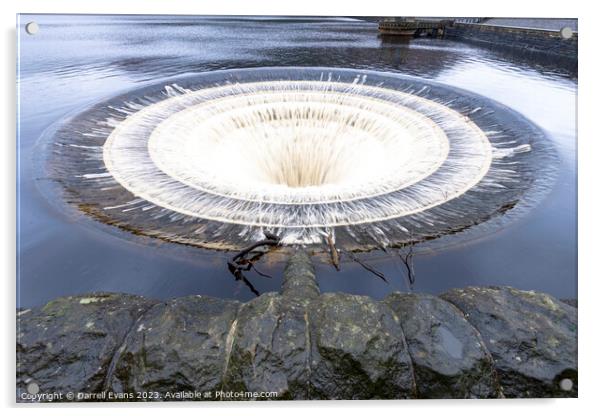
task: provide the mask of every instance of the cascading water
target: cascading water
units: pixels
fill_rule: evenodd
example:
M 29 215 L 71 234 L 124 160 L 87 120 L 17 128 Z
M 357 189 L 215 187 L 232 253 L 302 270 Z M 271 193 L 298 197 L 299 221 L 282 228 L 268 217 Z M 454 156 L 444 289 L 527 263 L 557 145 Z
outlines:
M 213 248 L 238 249 L 262 237 L 264 230 L 280 236 L 284 244 L 322 244 L 325 235 L 337 236 L 337 244 L 349 249 L 393 246 L 454 234 L 500 218 L 532 203 L 551 167 L 551 152 L 545 145 L 542 132 L 518 114 L 490 100 L 460 90 L 416 78 L 365 71 L 319 68 L 265 68 L 222 71 L 187 77 L 134 91 L 95 105 L 59 126 L 50 140 L 52 176 L 60 182 L 69 201 L 100 220 L 139 233 L 171 241 Z

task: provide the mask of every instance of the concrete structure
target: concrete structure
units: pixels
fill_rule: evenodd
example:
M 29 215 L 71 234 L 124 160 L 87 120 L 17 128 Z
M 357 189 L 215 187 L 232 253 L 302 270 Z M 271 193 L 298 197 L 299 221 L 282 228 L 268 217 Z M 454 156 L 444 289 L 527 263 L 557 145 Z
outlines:
M 379 22 L 379 34 L 386 35 L 416 37 L 424 35 L 451 38 L 493 47 L 511 49 L 517 51 L 538 53 L 577 61 L 578 36 L 576 19 L 483 18 L 474 17 L 470 18 L 443 19 L 439 18 L 385 18 Z M 561 29 L 569 29 L 570 37 L 563 37 Z
M 405 36 L 412 37 L 424 35 L 433 36 L 442 36 L 446 25 L 450 24 L 450 21 L 434 20 L 424 20 L 420 19 L 416 20 L 412 19 L 404 19 L 400 20 L 391 20 L 393 21 L 384 20 L 379 23 L 379 32 L 383 35 Z
M 578 49 L 578 35 L 575 31 L 569 39 L 564 38 L 558 30 L 491 25 L 487 22 L 478 24 L 462 23 L 455 23 L 445 28 L 445 38 L 451 38 L 501 48 L 507 48 L 519 51 L 539 53 L 577 61 Z
M 562 18 L 497 18 L 481 18 L 476 21 L 467 21 L 463 23 L 482 23 L 491 26 L 500 26 L 520 28 L 538 29 L 555 31 L 559 31 L 567 26 L 574 32 L 578 31 L 578 19 Z

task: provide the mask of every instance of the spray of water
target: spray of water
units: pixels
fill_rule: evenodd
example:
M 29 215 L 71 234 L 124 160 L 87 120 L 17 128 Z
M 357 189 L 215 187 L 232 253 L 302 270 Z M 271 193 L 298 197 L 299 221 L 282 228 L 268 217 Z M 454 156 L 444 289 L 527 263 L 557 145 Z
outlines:
M 532 166 L 539 131 L 519 116 L 488 100 L 416 79 L 347 71 L 289 69 L 237 71 L 185 79 L 121 96 L 99 104 L 68 122 L 53 136 L 55 169 L 72 201 L 107 222 L 169 240 L 213 247 L 234 248 L 259 238 L 265 230 L 279 234 L 285 244 L 312 244 L 321 242 L 324 235 L 337 235 L 341 244 L 351 247 L 365 245 L 388 246 L 414 239 L 427 239 L 468 228 L 508 210 L 534 182 Z

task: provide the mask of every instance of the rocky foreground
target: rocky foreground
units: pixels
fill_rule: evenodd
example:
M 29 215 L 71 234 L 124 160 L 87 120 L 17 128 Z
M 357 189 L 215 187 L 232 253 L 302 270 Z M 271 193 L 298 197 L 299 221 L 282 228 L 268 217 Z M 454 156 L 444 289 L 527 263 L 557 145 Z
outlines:
M 320 293 L 308 255 L 298 251 L 287 264 L 280 293 L 266 293 L 246 303 L 203 296 L 189 296 L 164 302 L 126 294 L 105 293 L 59 298 L 40 308 L 17 311 L 17 401 L 136 400 L 329 399 L 577 397 L 577 309 L 546 294 L 522 291 L 507 287 L 471 287 L 451 290 L 437 297 L 425 294 L 392 293 L 382 301 L 341 293 Z

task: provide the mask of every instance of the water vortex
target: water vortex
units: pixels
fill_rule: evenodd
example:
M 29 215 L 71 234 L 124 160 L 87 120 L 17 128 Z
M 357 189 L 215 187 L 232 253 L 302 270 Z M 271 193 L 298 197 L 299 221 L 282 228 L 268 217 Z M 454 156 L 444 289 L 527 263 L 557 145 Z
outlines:
M 70 202 L 103 221 L 139 233 L 181 243 L 233 250 L 261 237 L 264 230 L 280 235 L 286 244 L 319 244 L 325 235 L 336 235 L 337 243 L 350 248 L 383 247 L 449 235 L 501 216 L 532 194 L 538 181 L 537 170 L 550 165 L 542 132 L 521 116 L 490 100 L 460 90 L 419 79 L 366 71 L 316 68 L 265 68 L 211 72 L 143 88 L 95 105 L 63 123 L 52 135 L 51 169 Z

